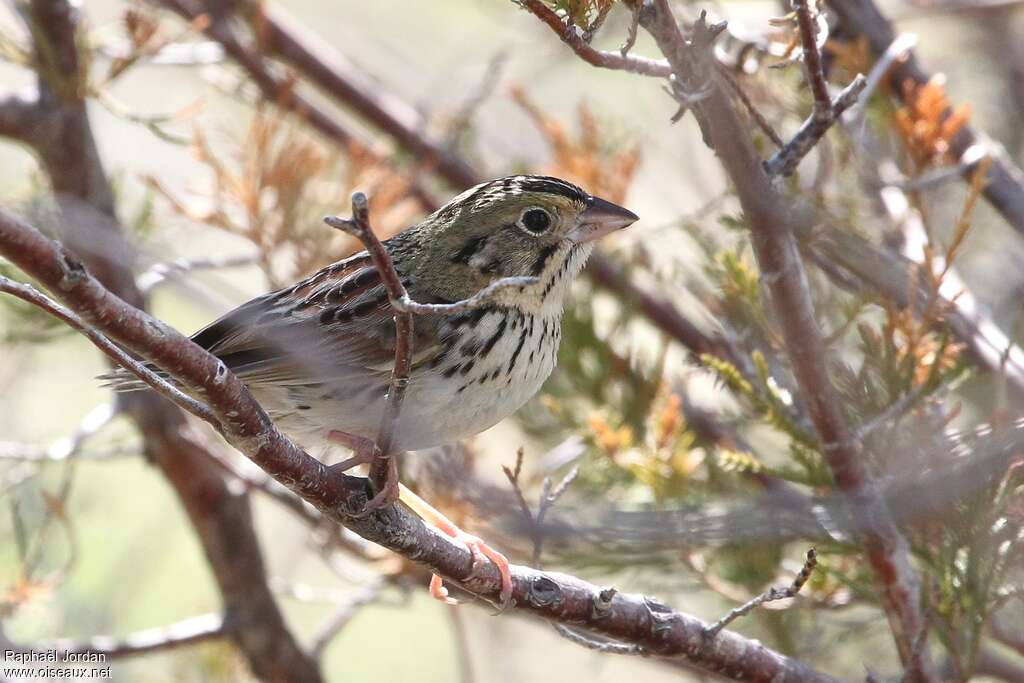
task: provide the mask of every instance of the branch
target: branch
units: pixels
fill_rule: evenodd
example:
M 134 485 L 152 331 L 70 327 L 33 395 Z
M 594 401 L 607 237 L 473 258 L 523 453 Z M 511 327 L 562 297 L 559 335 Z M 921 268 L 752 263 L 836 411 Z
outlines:
M 845 87 L 831 104 L 827 110 L 819 110 L 817 104 L 811 116 L 805 120 L 792 139 L 763 164 L 768 175 L 786 177 L 792 174 L 801 160 L 819 141 L 844 112 L 856 103 L 860 94 L 865 88 L 867 82 L 862 75 L 859 75 Z
M 920 580 L 910 563 L 908 544 L 895 525 L 878 490 L 865 465 L 861 444 L 855 439 L 827 371 L 828 356 L 815 318 L 805 273 L 789 226 L 799 220 L 762 170 L 746 130 L 720 87 L 712 87 L 707 97 L 693 105 L 706 140 L 719 157 L 735 186 L 742 207 L 751 225 L 753 243 L 765 285 L 769 289 L 797 381 L 817 431 L 826 460 L 854 518 L 863 523 L 859 539 L 881 585 L 899 653 L 910 680 L 936 680 L 924 646 L 926 629 L 920 606 Z M 702 19 L 697 23 L 693 40 L 687 45 L 670 11 L 666 0 L 657 0 L 655 13 L 641 15 L 641 22 L 668 58 L 678 79 L 700 77 L 711 57 L 700 53 L 701 32 L 711 32 Z
M 190 431 L 184 415 L 155 393 L 141 392 L 121 397 L 119 403 L 143 436 L 145 452 L 170 484 L 187 514 L 201 545 L 223 601 L 225 614 L 238 625 L 230 634 L 257 678 L 267 681 L 318 683 L 321 679 L 316 664 L 298 647 L 270 592 L 247 497 L 225 482 L 212 463 L 206 445 Z M 85 101 L 84 72 L 78 51 L 78 8 L 63 0 L 32 0 L 24 14 L 33 38 L 38 95 L 37 132 L 28 142 L 41 159 L 65 222 L 70 217 L 75 228 L 62 231 L 63 238 L 80 247 L 86 262 L 112 294 L 96 283 L 104 297 L 120 302 L 120 296 L 134 306 L 144 306 L 145 298 L 131 275 L 131 254 L 116 216 L 113 190 L 104 169 L 92 131 Z M 55 262 L 66 277 L 47 283 L 51 292 L 75 288 L 85 267 L 74 257 L 38 235 L 27 243 L 62 256 Z M 160 326 L 139 330 L 147 334 L 160 334 Z
M 368 585 L 360 589 L 346 599 L 335 611 L 321 627 L 313 638 L 310 648 L 311 654 L 318 658 L 322 656 L 326 648 L 337 635 L 351 620 L 361 608 L 376 601 L 384 585 L 384 580 L 378 577 Z
M 215 639 L 226 638 L 233 629 L 221 613 L 212 613 L 186 619 L 163 627 L 147 629 L 122 637 L 100 635 L 81 640 L 77 639 L 62 639 L 35 644 L 32 649 L 39 652 L 56 651 L 64 655 L 77 654 L 102 654 L 110 658 L 120 658 L 164 651 Z
M 725 616 L 709 626 L 706 631 L 706 635 L 713 638 L 726 626 L 736 619 L 747 614 L 765 603 L 794 597 L 798 594 L 809 578 L 817 564 L 816 551 L 812 548 L 807 551 L 805 562 L 801 570 L 790 585 L 784 588 L 772 588 L 739 607 L 732 610 Z
M 810 0 L 791 0 L 796 14 L 802 46 L 803 59 L 814 100 L 812 113 L 791 140 L 765 163 L 765 169 L 769 176 L 779 175 L 785 177 L 792 174 L 801 160 L 817 143 L 846 110 L 855 104 L 860 93 L 865 89 L 867 82 L 860 73 L 833 101 L 829 96 L 827 83 L 822 64 L 816 31 L 817 23 L 811 12 L 809 5 Z
M 818 43 L 816 18 L 812 15 L 808 0 L 791 0 L 796 15 L 802 47 L 803 60 L 806 70 L 814 101 L 814 115 L 825 118 L 829 116 L 832 104 L 823 67 Z
M 316 34 L 296 22 L 280 7 L 266 3 L 251 2 L 252 22 L 260 44 L 270 53 L 279 57 L 302 72 L 309 80 L 331 96 L 340 100 L 375 127 L 391 137 L 429 169 L 464 186 L 476 185 L 477 172 L 464 160 L 426 137 L 423 133 L 425 126 L 417 110 L 377 88 L 360 87 L 358 70 L 328 44 L 317 38 Z
M 0 97 L 0 136 L 12 138 L 27 143 L 35 139 L 38 128 L 41 110 L 38 103 L 38 93 L 31 91 L 3 93 Z
M 392 481 L 397 485 L 397 470 L 392 477 L 392 469 L 396 466 L 392 457 L 392 443 L 409 379 L 414 343 L 412 313 L 400 309 L 394 302 L 409 298 L 390 257 L 370 226 L 368 212 L 368 200 L 362 192 L 352 194 L 352 220 L 346 220 L 335 217 L 325 217 L 327 224 L 354 236 L 363 243 L 380 277 L 394 309 L 395 337 L 394 363 L 389 383 L 385 406 L 378 431 L 375 456 L 370 468 L 370 477 L 379 491 L 384 492 L 388 483 Z
M 295 446 L 276 429 L 242 383 L 225 368 L 223 363 L 176 331 L 112 295 L 86 271 L 72 254 L 5 210 L 0 210 L 0 252 L 52 291 L 83 318 L 106 335 L 157 364 L 185 387 L 202 391 L 229 441 L 279 481 L 329 516 L 362 536 L 459 583 L 471 591 L 495 600 L 501 588 L 497 569 L 490 564 L 474 569 L 471 553 L 398 505 L 363 516 L 357 514 L 365 506 L 367 494 L 362 480 L 333 471 Z M 635 644 L 656 655 L 666 657 L 681 656 L 709 671 L 722 672 L 742 681 L 834 681 L 829 677 L 732 632 L 723 630 L 710 647 L 701 640 L 705 622 L 676 611 L 649 597 L 618 593 L 605 605 L 600 602 L 601 589 L 572 576 L 512 566 L 514 608 L 560 623 L 579 625 L 609 638 Z
M 36 306 L 64 322 L 70 327 L 83 335 L 112 360 L 129 371 L 156 391 L 176 404 L 200 418 L 216 426 L 216 419 L 206 406 L 185 394 L 140 362 L 134 359 L 106 337 L 84 322 L 73 312 L 41 293 L 30 285 L 16 282 L 0 275 L 0 292 L 4 292 Z

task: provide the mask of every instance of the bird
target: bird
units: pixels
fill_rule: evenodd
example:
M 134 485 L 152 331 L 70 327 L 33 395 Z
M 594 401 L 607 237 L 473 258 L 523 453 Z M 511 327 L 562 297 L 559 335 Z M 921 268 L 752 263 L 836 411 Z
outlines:
M 503 278 L 531 278 L 524 284 L 500 289 L 482 305 L 455 313 L 413 316 L 412 361 L 405 397 L 393 432 L 392 454 L 449 444 L 484 431 L 515 412 L 539 390 L 556 365 L 564 304 L 572 282 L 583 268 L 598 238 L 635 223 L 638 215 L 560 178 L 536 175 L 514 175 L 477 184 L 419 222 L 382 243 L 411 299 L 419 303 L 448 304 L 463 301 Z M 258 297 L 234 309 L 194 334 L 191 340 L 217 357 L 246 384 L 280 430 L 303 445 L 341 443 L 357 453 L 343 464 L 344 468 L 367 462 L 382 418 L 395 357 L 396 334 L 394 312 L 381 276 L 368 251 L 361 251 L 285 288 Z M 464 532 L 403 486 L 400 499 L 445 533 L 465 543 L 477 559 L 481 553 L 497 565 L 502 578 L 502 602 L 512 593 L 507 558 L 480 540 Z M 431 594 L 446 602 L 453 602 L 437 575 L 431 580 Z M 121 390 L 143 386 L 122 372 L 112 382 Z

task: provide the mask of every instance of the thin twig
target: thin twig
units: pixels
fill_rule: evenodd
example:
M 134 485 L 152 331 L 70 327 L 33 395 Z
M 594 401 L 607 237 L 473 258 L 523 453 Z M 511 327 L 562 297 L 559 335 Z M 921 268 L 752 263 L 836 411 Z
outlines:
M 719 66 L 719 73 L 723 79 L 728 84 L 749 114 L 758 126 L 777 147 L 782 148 L 785 143 L 767 120 L 754 104 L 727 67 Z
M 130 356 L 103 334 L 87 324 L 75 313 L 27 284 L 15 282 L 0 275 L 0 291 L 7 293 L 43 309 L 64 322 L 87 338 L 106 355 L 133 374 L 156 391 L 187 411 L 214 425 L 218 425 L 218 420 L 208 407 L 187 395 L 143 364 Z
M 804 565 L 791 584 L 784 588 L 773 587 L 739 607 L 732 610 L 726 615 L 706 628 L 705 633 L 706 637 L 713 638 L 726 626 L 736 619 L 747 614 L 765 603 L 794 597 L 798 594 L 810 576 L 817 564 L 816 550 L 812 548 L 807 551 Z
M 894 187 L 904 192 L 919 192 L 935 188 L 953 180 L 959 179 L 964 174 L 971 172 L 986 157 L 984 148 L 980 144 L 968 148 L 956 164 L 932 169 L 913 177 L 886 183 L 886 187 Z
M 153 264 L 138 276 L 137 285 L 142 292 L 147 293 L 159 285 L 172 277 L 196 270 L 219 270 L 227 268 L 246 266 L 258 263 L 259 257 L 255 255 L 240 255 L 224 257 L 187 259 L 183 258 Z
M 521 484 L 521 476 L 523 457 L 523 448 L 517 450 L 517 457 L 514 470 L 503 465 L 502 469 L 510 483 L 517 501 L 530 528 L 533 542 L 532 567 L 540 568 L 540 559 L 543 541 L 543 520 L 549 510 L 566 491 L 579 474 L 579 466 L 574 466 L 552 491 L 552 477 L 544 477 L 537 514 L 532 513 L 524 495 Z
M 822 119 L 831 121 L 833 104 L 830 97 L 822 63 L 817 37 L 817 25 L 816 18 L 812 16 L 809 4 L 810 0 L 791 0 L 796 15 L 802 46 L 803 59 L 814 100 L 814 114 Z
M 553 624 L 557 634 L 578 645 L 605 654 L 636 655 L 646 655 L 645 649 L 639 645 L 596 638 L 563 624 Z
M 852 125 L 857 125 L 862 119 L 872 96 L 887 75 L 890 69 L 897 60 L 901 59 L 916 46 L 918 36 L 908 33 L 903 33 L 893 40 L 872 67 L 867 77 L 867 83 L 857 104 L 849 109 L 847 116 Z
M 168 650 L 209 640 L 227 637 L 231 632 L 230 622 L 225 621 L 223 613 L 211 613 L 190 618 L 162 627 L 147 629 L 122 637 L 100 635 L 83 640 L 71 639 L 64 639 L 35 644 L 32 649 L 41 652 L 56 651 L 65 655 L 84 653 L 100 654 L 113 658 L 139 655 Z
M 419 315 L 433 314 L 452 315 L 481 307 L 495 301 L 503 291 L 513 289 L 519 289 L 539 283 L 539 278 L 532 276 L 510 276 L 495 281 L 468 298 L 457 302 L 446 304 L 425 304 L 414 301 L 407 293 L 403 294 L 402 298 L 391 303 L 397 310 Z
M 522 469 L 524 451 L 521 446 L 517 451 L 516 463 L 513 470 L 503 464 L 502 469 L 510 483 L 517 501 L 524 516 L 530 524 L 531 529 L 535 527 L 535 522 L 532 513 L 526 500 L 520 484 L 520 476 Z
M 848 109 L 856 103 L 861 92 L 865 89 L 867 82 L 863 75 L 859 74 L 840 93 L 833 102 L 829 95 L 816 34 L 817 26 L 808 4 L 811 0 L 792 0 L 798 23 L 802 46 L 803 58 L 814 102 L 812 112 L 791 140 L 763 164 L 768 175 L 785 177 L 792 174 L 799 163 L 824 135 L 834 122 Z
M 816 107 L 811 116 L 807 118 L 790 141 L 763 164 L 766 174 L 784 177 L 792 174 L 801 160 L 817 143 L 842 113 L 855 104 L 866 85 L 866 81 L 863 75 L 859 75 L 841 91 L 826 114 L 822 115 Z
M 351 620 L 362 607 L 377 601 L 385 583 L 382 577 L 377 577 L 374 581 L 358 590 L 347 598 L 336 610 L 321 627 L 313 638 L 310 651 L 315 658 L 320 659 L 329 644 Z
M 635 2 L 632 7 L 630 24 L 628 28 L 627 36 L 625 41 L 619 50 L 620 54 L 624 59 L 627 58 L 630 51 L 634 46 L 637 39 L 640 16 L 643 6 L 643 2 Z
M 395 336 L 394 363 L 389 383 L 385 407 L 379 427 L 376 442 L 377 453 L 370 468 L 370 478 L 379 491 L 383 490 L 389 478 L 389 472 L 394 465 L 391 459 L 393 441 L 409 379 L 413 349 L 413 332 L 412 313 L 393 304 L 409 297 L 386 249 L 375 234 L 369 222 L 368 201 L 364 193 L 357 192 L 352 195 L 352 219 L 346 220 L 330 216 L 323 219 L 326 223 L 355 237 L 363 243 L 380 276 L 394 310 Z

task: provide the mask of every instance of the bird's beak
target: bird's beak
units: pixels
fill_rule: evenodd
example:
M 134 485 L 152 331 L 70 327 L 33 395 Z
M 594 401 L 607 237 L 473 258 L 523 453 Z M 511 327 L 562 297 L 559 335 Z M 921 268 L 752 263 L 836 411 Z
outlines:
M 629 210 L 600 198 L 589 196 L 587 208 L 579 215 L 580 224 L 569 233 L 568 239 L 573 242 L 579 244 L 592 241 L 612 232 L 626 227 L 638 220 L 638 216 Z

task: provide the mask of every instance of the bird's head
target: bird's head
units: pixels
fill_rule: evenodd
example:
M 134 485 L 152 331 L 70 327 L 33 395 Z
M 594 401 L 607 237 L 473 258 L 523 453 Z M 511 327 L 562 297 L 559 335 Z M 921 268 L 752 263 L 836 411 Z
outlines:
M 415 267 L 422 281 L 439 296 L 454 300 L 466 298 L 497 279 L 514 276 L 536 276 L 540 281 L 525 294 L 546 299 L 554 293 L 560 299 L 566 285 L 582 268 L 597 238 L 631 224 L 639 218 L 627 209 L 591 195 L 571 183 L 553 177 L 521 175 L 502 178 L 478 185 L 459 195 L 412 230 L 418 250 Z

